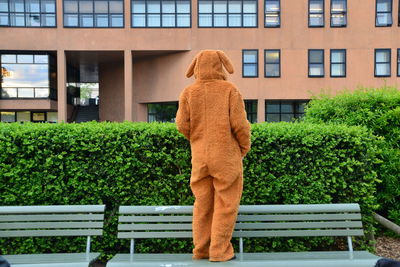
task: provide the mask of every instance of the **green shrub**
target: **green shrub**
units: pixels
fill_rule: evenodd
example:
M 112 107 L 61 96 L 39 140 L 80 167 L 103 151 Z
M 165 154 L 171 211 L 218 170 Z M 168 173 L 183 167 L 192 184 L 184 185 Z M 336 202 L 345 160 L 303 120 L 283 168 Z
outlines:
M 321 123 L 325 122 L 352 125 L 360 125 L 365 126 L 374 134 L 385 138 L 383 152 L 380 156 L 383 163 L 378 171 L 378 178 L 383 181 L 378 190 L 378 201 L 380 205 L 379 213 L 400 224 L 400 91 L 392 87 L 383 87 L 378 89 L 370 88 L 360 88 L 352 92 L 346 90 L 339 93 L 335 96 L 325 93 L 315 96 L 308 104 L 305 112 L 304 121 L 314 123 Z
M 193 199 L 189 186 L 190 172 L 190 145 L 177 131 L 174 124 L 144 123 L 92 123 L 78 124 L 0 124 L 0 205 L 106 204 L 106 219 L 104 236 L 94 238 L 93 250 L 102 252 L 105 258 L 117 252 L 129 252 L 128 240 L 117 240 L 117 210 L 120 205 L 192 205 Z M 364 214 L 365 224 L 371 222 L 371 211 L 376 208 L 375 192 L 377 176 L 374 170 L 379 162 L 377 157 L 379 141 L 364 128 L 333 125 L 282 122 L 271 124 L 257 124 L 252 126 L 252 149 L 244 161 L 245 181 L 242 204 L 342 203 L 355 202 L 360 203 Z M 0 253 L 7 254 L 62 251 L 84 251 L 85 239 L 53 238 L 0 239 Z M 300 238 L 296 239 L 259 239 L 246 242 L 244 249 L 254 251 L 306 250 L 332 247 L 333 239 Z M 137 240 L 136 247 L 138 252 L 191 252 L 192 240 Z

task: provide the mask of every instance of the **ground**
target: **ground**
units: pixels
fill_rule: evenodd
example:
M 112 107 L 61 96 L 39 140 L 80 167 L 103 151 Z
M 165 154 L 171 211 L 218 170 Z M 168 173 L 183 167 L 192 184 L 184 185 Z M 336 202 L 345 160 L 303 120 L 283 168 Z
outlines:
M 376 248 L 376 253 L 377 255 L 382 257 L 389 258 L 400 261 L 400 238 L 384 237 L 379 237 L 375 240 L 377 241 Z

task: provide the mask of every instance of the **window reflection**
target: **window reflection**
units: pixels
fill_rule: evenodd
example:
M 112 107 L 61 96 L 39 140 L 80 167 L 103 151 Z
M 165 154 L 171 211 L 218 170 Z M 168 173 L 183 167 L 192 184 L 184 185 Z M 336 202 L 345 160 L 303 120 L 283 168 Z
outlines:
M 148 112 L 148 122 L 157 122 L 155 121 L 162 122 L 175 122 L 176 113 L 178 109 L 178 105 L 177 101 L 172 103 L 161 103 L 147 104 Z

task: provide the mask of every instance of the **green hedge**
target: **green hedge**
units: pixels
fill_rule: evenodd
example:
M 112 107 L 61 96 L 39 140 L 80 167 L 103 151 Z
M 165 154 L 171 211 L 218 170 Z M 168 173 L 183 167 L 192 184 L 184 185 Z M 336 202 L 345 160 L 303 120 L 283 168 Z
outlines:
M 119 205 L 192 205 L 193 199 L 189 186 L 190 170 L 190 150 L 188 142 L 177 131 L 174 124 L 144 123 L 92 123 L 78 124 L 0 124 L 0 205 L 106 204 L 106 221 L 104 237 L 94 237 L 93 250 L 103 252 L 104 259 L 117 252 L 128 252 L 129 244 L 116 238 L 117 226 L 117 210 Z M 338 125 L 327 125 L 303 123 L 281 123 L 252 125 L 252 149 L 244 161 L 245 181 L 242 204 L 342 203 L 357 202 L 361 204 L 366 224 L 371 222 L 370 214 L 376 207 L 375 191 L 377 179 L 375 169 L 378 164 L 379 141 L 364 128 Z M 85 239 L 53 238 L 0 239 L 0 254 L 64 251 L 84 251 Z M 336 240 L 328 238 L 318 239 L 299 238 L 295 239 L 258 239 L 244 244 L 247 251 L 295 251 L 319 248 L 331 248 Z M 138 240 L 136 246 L 138 252 L 191 252 L 192 240 L 158 240 L 148 241 Z
M 400 91 L 393 87 L 384 87 L 380 88 L 359 88 L 352 92 L 346 90 L 341 92 L 334 96 L 330 94 L 323 93 L 314 97 L 309 103 L 306 109 L 304 121 L 314 123 L 323 123 L 323 122 L 365 126 L 374 134 L 385 138 L 383 154 L 380 156 L 383 162 L 380 169 L 377 170 L 379 179 L 383 181 L 378 190 L 378 201 L 381 206 L 379 212 L 383 215 L 400 224 L 400 117 Z

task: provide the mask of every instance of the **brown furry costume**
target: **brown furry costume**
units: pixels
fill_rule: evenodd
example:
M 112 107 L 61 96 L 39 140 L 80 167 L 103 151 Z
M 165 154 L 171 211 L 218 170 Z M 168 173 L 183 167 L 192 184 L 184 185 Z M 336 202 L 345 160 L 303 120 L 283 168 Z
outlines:
M 243 185 L 243 178 L 242 159 L 250 149 L 250 125 L 246 118 L 246 113 L 242 96 L 234 84 L 226 81 L 226 76 L 222 68 L 223 64 L 229 73 L 233 73 L 233 66 L 224 52 L 217 50 L 203 50 L 193 60 L 186 74 L 187 78 L 195 75 L 196 81 L 185 89 L 181 94 L 179 100 L 179 107 L 176 119 L 177 128 L 190 141 L 192 156 L 192 169 L 190 185 L 195 198 L 193 217 L 193 238 L 194 244 L 193 259 L 208 258 L 212 261 L 225 261 L 230 259 L 235 255 L 230 241 L 237 216 Z

